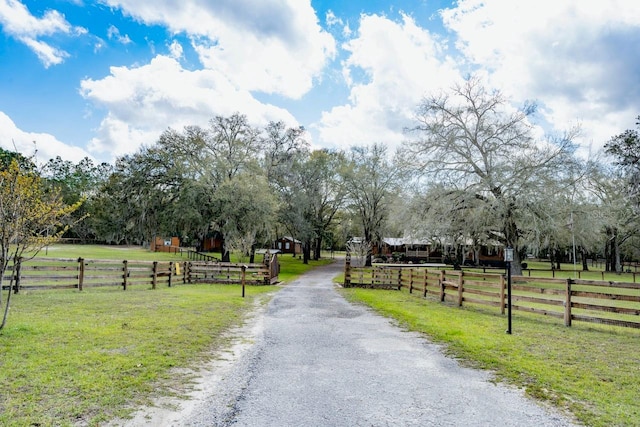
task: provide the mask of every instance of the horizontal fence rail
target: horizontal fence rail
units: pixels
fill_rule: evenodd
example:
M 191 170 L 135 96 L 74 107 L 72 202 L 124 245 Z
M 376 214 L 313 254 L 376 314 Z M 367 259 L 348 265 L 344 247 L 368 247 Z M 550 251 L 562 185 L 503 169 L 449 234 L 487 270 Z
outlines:
M 179 283 L 209 283 L 266 285 L 278 283 L 279 265 L 276 255 L 265 260 L 266 264 L 246 264 L 205 261 L 160 262 L 156 261 L 106 260 L 35 258 L 9 267 L 3 278 L 3 290 L 11 288 L 16 294 L 21 290 L 33 290 L 82 289 L 115 286 L 126 290 L 131 286 L 147 285 L 154 289 L 158 286 L 172 286 Z
M 512 276 L 512 309 L 561 319 L 566 326 L 571 326 L 572 321 L 577 321 L 635 328 L 640 328 L 640 284 L 623 282 L 570 279 L 543 278 L 524 276 Z M 442 302 L 448 302 L 461 306 L 465 304 L 475 304 L 494 307 L 504 314 L 507 307 L 507 281 L 504 274 L 441 269 L 425 267 L 417 265 L 395 266 L 352 267 L 348 261 L 345 265 L 344 287 L 360 287 L 378 289 L 406 289 L 409 293 L 435 297 Z
M 220 263 L 204 261 L 188 262 L 185 281 L 188 283 L 209 283 L 213 282 L 218 283 L 226 283 L 241 284 L 245 279 L 245 283 L 259 285 L 271 284 L 270 270 L 269 267 L 262 264 L 248 264 Z
M 574 271 L 575 270 L 566 270 L 550 269 L 552 270 L 544 269 L 535 269 L 527 268 L 523 270 L 523 275 L 530 277 L 532 273 L 536 274 L 536 272 L 540 273 L 541 272 L 549 273 L 553 279 L 557 276 L 569 274 L 577 275 L 577 279 L 582 279 L 582 275 L 588 275 L 592 276 L 596 274 L 600 277 L 601 281 L 606 281 L 606 276 L 616 275 L 616 272 L 605 271 L 601 271 L 597 272 L 591 271 L 584 272 L 578 269 Z M 640 272 L 636 271 L 632 271 L 629 269 L 624 274 L 630 275 L 633 283 L 636 283 L 638 275 L 640 277 Z

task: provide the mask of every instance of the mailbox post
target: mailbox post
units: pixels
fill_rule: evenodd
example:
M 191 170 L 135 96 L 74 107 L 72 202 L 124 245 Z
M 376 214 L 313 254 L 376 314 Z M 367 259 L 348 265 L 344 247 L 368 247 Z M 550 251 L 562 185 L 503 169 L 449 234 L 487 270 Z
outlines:
M 510 247 L 506 247 L 504 253 L 504 261 L 506 262 L 507 278 L 507 298 L 508 324 L 508 328 L 506 332 L 508 334 L 512 334 L 512 300 L 511 277 L 511 263 L 514 258 L 514 250 Z

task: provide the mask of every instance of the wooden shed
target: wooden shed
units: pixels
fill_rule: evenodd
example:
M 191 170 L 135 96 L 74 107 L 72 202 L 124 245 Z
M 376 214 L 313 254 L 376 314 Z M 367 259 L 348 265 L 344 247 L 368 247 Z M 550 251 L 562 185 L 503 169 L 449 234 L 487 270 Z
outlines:
M 277 248 L 282 253 L 288 253 L 295 254 L 302 253 L 302 242 L 289 236 L 285 236 L 277 240 L 276 240 L 274 245 L 276 250 Z
M 179 237 L 172 236 L 174 237 L 157 237 L 152 241 L 150 246 L 150 250 L 154 252 L 178 252 L 180 245 L 180 241 Z
M 213 232 L 206 237 L 202 239 L 200 247 L 198 249 L 203 252 L 222 252 L 224 242 L 222 234 L 218 232 Z

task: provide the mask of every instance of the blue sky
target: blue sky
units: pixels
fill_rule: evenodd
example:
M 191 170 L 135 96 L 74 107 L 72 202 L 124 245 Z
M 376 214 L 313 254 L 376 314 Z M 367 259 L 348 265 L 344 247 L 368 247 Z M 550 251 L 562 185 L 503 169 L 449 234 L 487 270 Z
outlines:
M 57 155 L 75 162 L 86 156 L 98 161 L 109 161 L 156 141 L 163 130 L 197 124 L 205 127 L 212 116 L 242 112 L 258 127 L 272 120 L 282 120 L 291 126 L 304 125 L 314 147 L 340 148 L 382 142 L 394 148 L 410 142 L 403 129 L 415 124 L 413 114 L 422 97 L 449 87 L 472 70 L 483 75 L 489 85 L 499 89 L 517 105 L 533 100 L 541 106 L 535 122 L 546 133 L 560 133 L 579 124 L 581 153 L 598 150 L 610 137 L 634 126 L 640 111 L 640 3 L 636 0 L 458 0 L 343 1 L 265 0 L 0 0 L 0 146 L 30 154 L 36 146 L 40 162 Z

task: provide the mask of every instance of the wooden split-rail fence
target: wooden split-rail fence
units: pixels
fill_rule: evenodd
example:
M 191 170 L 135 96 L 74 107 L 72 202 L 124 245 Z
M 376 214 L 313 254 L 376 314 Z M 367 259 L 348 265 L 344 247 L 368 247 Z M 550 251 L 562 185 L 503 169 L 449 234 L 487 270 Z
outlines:
M 262 264 L 225 263 L 206 261 L 182 261 L 178 262 L 138 261 L 125 260 L 121 261 L 105 260 L 37 258 L 10 266 L 3 280 L 3 289 L 12 289 L 16 294 L 21 290 L 40 290 L 77 289 L 81 291 L 86 288 L 118 286 L 125 290 L 131 286 L 147 285 L 154 289 L 158 286 L 172 286 L 176 284 L 199 283 L 266 285 L 278 283 L 279 265 L 277 257 L 271 256 Z
M 566 326 L 571 326 L 572 321 L 579 321 L 625 327 L 640 328 L 640 284 L 622 282 L 513 276 L 511 290 L 512 309 L 562 319 Z M 372 267 L 351 267 L 348 258 L 345 266 L 344 287 L 358 287 L 382 289 L 406 290 L 410 293 L 426 297 L 430 296 L 442 302 L 453 303 L 458 306 L 465 304 L 475 304 L 494 307 L 504 314 L 507 307 L 507 279 L 504 274 L 474 272 L 445 269 L 441 267 L 422 267 L 418 265 L 376 265 Z

